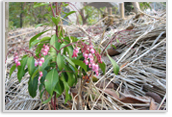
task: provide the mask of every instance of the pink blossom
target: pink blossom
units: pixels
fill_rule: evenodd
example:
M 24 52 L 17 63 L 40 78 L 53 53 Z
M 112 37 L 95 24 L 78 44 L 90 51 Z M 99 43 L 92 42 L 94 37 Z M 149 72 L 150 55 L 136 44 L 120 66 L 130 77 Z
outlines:
M 93 55 L 95 53 L 94 49 L 91 49 L 90 51 Z
M 18 61 L 16 64 L 16 66 L 20 66 L 22 64 Z
M 43 57 L 39 60 L 43 62 L 42 63 L 44 62 L 44 58 Z
M 36 59 L 35 64 L 36 67 L 38 65 L 38 61 Z
M 85 60 L 85 64 L 88 65 L 89 61 L 87 60 Z
M 42 66 L 42 61 L 40 61 L 38 62 L 39 66 Z
M 42 76 L 39 76 L 38 81 L 40 81 L 41 77 Z
M 89 64 L 89 68 L 93 67 L 92 66 L 92 64 Z
M 43 75 L 42 70 L 41 72 L 40 70 L 39 74 L 42 78 Z

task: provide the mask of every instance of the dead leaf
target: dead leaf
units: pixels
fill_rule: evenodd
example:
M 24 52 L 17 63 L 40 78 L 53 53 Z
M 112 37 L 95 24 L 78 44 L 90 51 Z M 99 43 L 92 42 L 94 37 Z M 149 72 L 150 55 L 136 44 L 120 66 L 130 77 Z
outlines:
M 144 95 L 151 97 L 155 100 L 155 102 L 161 103 L 162 98 L 157 94 L 152 92 L 146 92 L 146 94 Z
M 100 82 L 96 84 L 96 86 L 101 88 L 105 87 L 108 83 L 108 81 L 105 81 L 105 85 L 104 86 L 104 82 Z M 114 89 L 114 85 L 115 84 L 111 83 L 106 87 L 109 88 Z
M 126 96 L 120 99 L 120 101 L 124 102 L 125 103 L 146 103 L 150 102 L 150 99 L 149 99 L 145 97 L 140 97 L 142 96 L 137 97 L 135 96 L 129 95 L 127 96 Z
M 104 92 L 112 96 L 117 99 L 119 99 L 119 95 L 118 92 L 114 91 L 111 90 L 113 89 L 108 89 L 108 88 L 104 90 Z
M 155 103 L 154 99 L 152 99 L 150 103 L 149 111 L 150 110 L 157 110 L 158 107 Z
M 125 67 L 129 62 L 128 62 L 124 63 L 124 64 L 120 66 L 120 72 L 121 70 L 121 69 Z

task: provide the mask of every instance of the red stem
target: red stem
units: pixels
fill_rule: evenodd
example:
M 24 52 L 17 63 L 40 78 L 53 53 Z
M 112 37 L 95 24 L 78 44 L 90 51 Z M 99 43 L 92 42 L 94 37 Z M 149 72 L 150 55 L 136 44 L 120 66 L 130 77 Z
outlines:
M 56 91 L 54 94 L 54 110 L 56 110 Z
M 52 6 L 51 2 L 50 5 L 54 18 L 55 16 L 55 15 L 54 11 L 52 7 Z
M 51 105 L 54 107 L 53 99 L 51 97 Z

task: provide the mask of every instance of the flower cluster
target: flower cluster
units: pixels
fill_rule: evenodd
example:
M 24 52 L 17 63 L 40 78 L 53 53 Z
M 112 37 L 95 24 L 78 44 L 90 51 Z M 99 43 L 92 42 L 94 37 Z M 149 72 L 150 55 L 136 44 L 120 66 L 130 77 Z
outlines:
M 43 58 L 45 57 L 41 57 L 41 53 L 45 56 L 46 55 L 47 55 L 49 50 L 49 46 L 44 44 L 42 50 L 41 48 L 41 52 L 39 55 L 41 58 L 36 59 L 35 62 L 35 66 L 39 66 L 37 65 L 42 66 L 42 64 L 43 64 L 45 59 Z M 38 80 L 40 80 L 43 75 L 43 72 L 41 71 L 39 71 L 39 76 Z
M 18 54 L 19 53 L 15 53 L 14 56 L 14 60 L 16 64 L 16 67 L 20 66 L 21 64 L 19 60 L 17 59 L 19 59 Z
M 35 66 L 38 66 L 36 65 L 42 66 L 43 61 L 44 63 L 44 58 L 42 57 L 39 59 L 35 60 Z
M 49 46 L 44 44 L 42 50 L 41 48 L 41 52 L 44 56 L 48 54 L 49 48 Z
M 98 77 L 98 71 L 99 67 L 97 63 L 95 63 L 94 56 L 95 55 L 99 63 L 102 63 L 101 59 L 101 55 L 100 57 L 99 53 L 97 53 L 95 49 L 94 49 L 92 44 L 91 43 L 88 45 L 83 42 L 82 42 L 80 46 L 81 48 L 81 52 L 83 53 L 84 61 L 83 61 L 87 66 L 88 64 L 89 68 L 91 68 L 96 74 Z M 77 55 L 79 51 L 78 47 L 76 47 L 73 52 L 73 56 L 71 57 L 77 57 Z
M 72 58 L 75 57 L 77 57 L 78 52 L 79 54 L 79 49 L 80 48 L 76 47 L 73 52 Z

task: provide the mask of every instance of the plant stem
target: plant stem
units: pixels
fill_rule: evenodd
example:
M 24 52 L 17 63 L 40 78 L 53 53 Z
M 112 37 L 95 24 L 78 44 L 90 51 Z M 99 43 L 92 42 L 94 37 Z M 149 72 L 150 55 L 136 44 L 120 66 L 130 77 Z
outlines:
M 51 97 L 51 105 L 54 107 L 53 99 Z
M 56 1 L 56 16 L 58 16 L 58 6 L 57 8 L 58 3 Z M 56 24 L 56 35 L 58 38 L 58 26 Z
M 55 16 L 55 15 L 54 11 L 52 7 L 52 6 L 51 2 L 50 5 L 54 18 Z
M 54 92 L 54 110 L 56 110 L 56 92 Z

